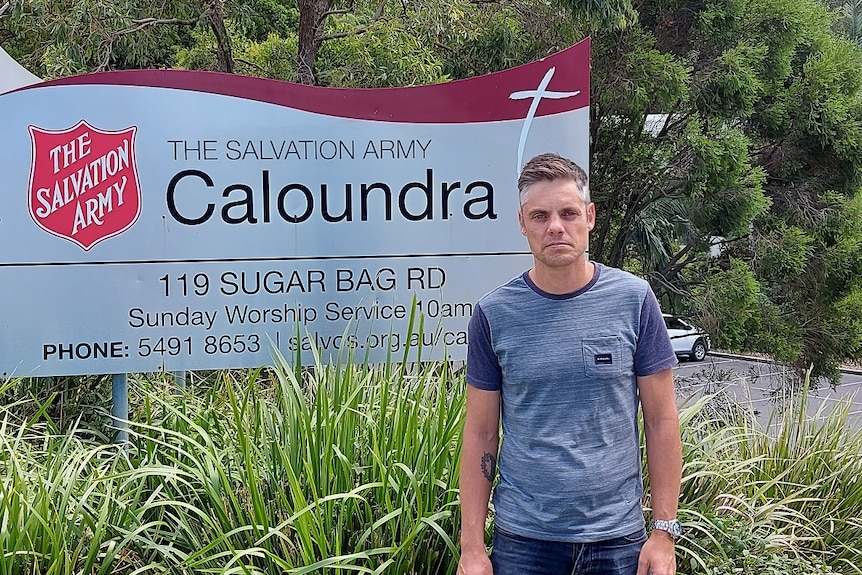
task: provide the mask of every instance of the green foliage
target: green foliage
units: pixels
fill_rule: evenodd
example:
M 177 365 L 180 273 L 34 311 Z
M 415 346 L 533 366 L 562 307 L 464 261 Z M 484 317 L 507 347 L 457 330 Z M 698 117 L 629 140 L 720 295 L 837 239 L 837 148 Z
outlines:
M 735 350 L 744 349 L 751 333 L 759 331 L 759 323 L 761 319 L 759 301 L 761 299 L 760 286 L 754 275 L 743 261 L 731 258 L 729 268 L 713 271 L 706 276 L 704 283 L 695 290 L 692 299 L 701 326 L 711 334 L 713 346 L 720 349 Z
M 403 3 L 364 0 L 335 4 L 318 31 L 323 43 L 313 67 L 317 82 L 332 86 L 366 87 L 426 84 L 486 74 L 540 58 L 591 35 L 593 49 L 590 110 L 591 190 L 597 206 L 597 223 L 591 239 L 591 258 L 637 271 L 649 280 L 665 305 L 723 319 L 712 334 L 723 345 L 740 346 L 792 362 L 800 375 L 814 364 L 813 378 L 833 377 L 840 362 L 862 360 L 858 332 L 846 333 L 856 308 L 862 238 L 858 206 L 862 175 L 862 50 L 846 26 L 858 23 L 860 2 L 832 0 L 665 0 L 637 3 L 626 0 L 509 0 L 502 2 L 419 0 Z M 133 67 L 219 69 L 225 41 L 218 42 L 204 2 L 12 0 L 0 8 L 0 43 L 42 77 Z M 224 20 L 238 73 L 295 81 L 299 38 L 299 5 L 281 0 L 230 0 L 224 3 Z M 759 286 L 757 312 L 744 324 L 749 334 L 743 339 L 741 324 L 693 299 L 715 288 L 709 276 L 737 268 L 737 261 L 745 262 Z M 753 309 L 747 301 L 725 303 L 732 309 Z M 724 247 L 718 255 L 709 251 L 717 241 Z
M 858 48 L 847 41 L 838 39 L 830 39 L 824 42 L 819 52 L 810 56 L 801 69 L 805 88 L 801 104 L 807 112 L 802 118 L 801 130 L 809 136 L 814 137 L 823 150 L 831 152 L 839 160 L 849 161 L 858 165 L 862 151 L 859 139 L 862 117 L 859 112 L 860 97 L 859 93 L 862 82 L 862 57 Z
M 263 42 L 272 35 L 287 37 L 295 35 L 299 24 L 299 11 L 295 2 L 280 0 L 239 0 L 232 11 L 233 19 L 237 26 L 237 32 L 249 40 L 255 42 Z
M 591 99 L 598 109 L 599 121 L 618 117 L 634 122 L 630 129 L 637 134 L 642 134 L 646 114 L 673 111 L 688 95 L 687 79 L 689 71 L 685 63 L 672 54 L 663 53 L 655 48 L 655 37 L 649 32 L 641 28 L 631 28 L 624 31 L 610 32 L 597 32 L 593 37 L 593 57 L 594 61 Z M 620 46 L 626 46 L 626 50 L 620 50 Z
M 0 562 L 0 573 L 84 572 L 89 573 L 111 573 L 114 568 L 128 571 L 140 563 L 126 548 L 139 522 L 132 510 L 136 507 L 134 479 L 122 473 L 126 467 L 119 445 L 97 446 L 84 444 L 75 434 L 61 436 L 29 431 L 24 426 L 14 431 L 5 424 L 0 427 L 0 467 L 2 474 L 0 497 L 4 527 L 0 533 L 0 548 L 4 549 Z M 41 435 L 43 442 L 33 441 Z
M 247 74 L 289 81 L 295 81 L 296 70 L 295 64 L 298 42 L 298 38 L 294 35 L 283 38 L 275 33 L 270 33 L 264 41 L 251 43 L 239 53 L 240 61 L 239 69 L 245 71 L 244 65 L 250 66 Z
M 790 277 L 803 272 L 806 264 L 814 254 L 814 239 L 802 229 L 796 226 L 788 226 L 784 221 L 773 218 L 764 218 L 753 239 L 753 259 L 755 267 L 763 277 Z
M 834 307 L 835 313 L 831 327 L 838 330 L 842 337 L 841 344 L 849 350 L 849 355 L 857 356 L 862 348 L 862 287 L 856 286 L 849 293 L 836 303 Z
M 560 4 L 568 8 L 575 18 L 592 20 L 597 25 L 601 25 L 611 28 L 624 28 L 637 21 L 638 15 L 630 0 L 557 0 Z
M 759 221 L 751 242 L 753 268 L 769 301 L 770 314 L 763 313 L 762 333 L 753 333 L 747 347 L 770 353 L 791 347 L 799 351 L 794 355 L 781 354 L 782 359 L 791 361 L 801 373 L 813 365 L 815 378 L 825 377 L 834 383 L 839 378 L 836 366 L 838 358 L 860 358 L 858 323 L 855 314 L 860 310 L 855 304 L 862 268 L 862 259 L 859 249 L 862 244 L 862 220 L 859 208 L 862 197 L 856 196 L 849 200 L 839 193 L 822 193 L 816 206 L 802 204 L 784 206 L 784 219 L 773 213 Z M 787 310 L 801 310 L 799 314 L 791 314 Z M 776 333 L 784 333 L 783 337 L 776 339 Z
M 760 39 L 768 48 L 763 64 L 762 71 L 772 90 L 779 89 L 783 81 L 793 74 L 800 64 L 804 63 L 806 53 L 816 40 L 830 37 L 830 17 L 822 2 L 807 0 L 803 1 L 787 0 L 751 0 L 746 8 L 740 31 L 742 37 Z
M 832 33 L 832 19 L 825 5 L 814 0 L 738 0 L 722 2 L 655 2 L 636 7 L 640 18 L 626 29 L 594 33 L 591 184 L 598 214 L 590 255 L 599 261 L 638 270 L 651 281 L 661 300 L 672 308 L 692 310 L 709 324 L 718 345 L 761 351 L 793 363 L 800 375 L 812 364 L 814 378 L 834 378 L 838 363 L 859 358 L 856 332 L 847 338 L 832 318 L 847 317 L 835 305 L 848 297 L 859 276 L 858 258 L 853 255 L 862 234 L 848 222 L 860 185 L 862 53 L 855 44 Z M 742 289 L 713 305 L 704 299 L 730 269 L 737 269 L 744 261 L 758 289 Z M 745 321 L 714 310 L 720 305 L 744 312 Z M 717 238 L 724 247 L 717 255 L 709 250 Z
M 123 1 L 15 0 L 10 15 L 0 18 L 0 41 L 6 45 L 6 38 L 12 39 L 12 45 L 26 46 L 21 61 L 38 75 L 49 78 L 106 69 L 161 67 L 168 65 L 174 46 L 186 41 L 182 28 L 188 24 L 175 24 L 153 25 L 152 20 L 194 21 L 202 14 L 202 6 L 196 2 L 135 2 Z
M 750 114 L 764 88 L 761 73 L 768 49 L 765 45 L 758 43 L 751 45 L 742 42 L 725 50 L 708 69 L 708 74 L 704 74 L 699 80 L 693 104 L 699 112 L 706 115 L 732 119 L 743 118 Z
M 192 382 L 187 394 L 176 395 L 170 377 L 133 377 L 133 411 L 129 446 L 110 445 L 82 424 L 61 435 L 42 409 L 30 410 L 26 400 L 0 407 L 0 512 L 2 516 L 0 573 L 311 573 L 337 570 L 376 573 L 455 574 L 459 554 L 453 540 L 458 526 L 457 466 L 464 412 L 463 373 L 454 374 L 446 364 L 429 364 L 420 369 L 391 365 L 375 367 L 351 364 L 300 369 L 280 361 L 276 370 L 216 372 Z M 684 465 L 680 513 L 686 532 L 678 546 L 680 574 L 859 575 L 862 562 L 862 484 L 862 431 L 848 427 L 849 404 L 806 417 L 806 388 L 766 430 L 726 409 L 718 420 L 711 395 L 681 411 Z M 8 380 L 0 391 L 7 394 L 23 382 Z
M 190 395 L 175 395 L 168 379 L 135 379 L 133 386 L 135 409 L 127 448 L 101 444 L 75 429 L 67 436 L 57 435 L 36 419 L 12 424 L 9 406 L 0 411 L 0 516 L 4 516 L 0 573 L 126 573 L 201 572 L 310 573 L 336 569 L 366 572 L 454 573 L 457 552 L 451 538 L 456 531 L 458 438 L 463 419 L 463 381 L 441 364 L 414 371 L 405 367 L 321 366 L 299 371 L 282 362 L 274 371 L 219 372 L 209 385 L 189 387 Z
M 404 6 L 403 12 L 393 11 L 390 16 L 398 19 L 405 31 L 435 53 L 443 66 L 443 74 L 452 79 L 461 79 L 494 72 L 535 60 L 565 48 L 585 37 L 586 26 L 581 27 L 554 0 L 513 0 L 497 3 L 477 3 L 466 0 L 443 1 L 437 0 L 417 0 Z
M 690 538 L 692 544 L 712 552 L 708 559 L 702 561 L 700 557 L 689 558 L 689 565 L 679 567 L 679 572 L 703 575 L 782 575 L 786 574 L 829 575 L 838 573 L 816 556 L 800 555 L 789 553 L 776 545 L 772 534 L 765 529 L 752 529 L 742 521 L 732 517 L 706 516 L 702 518 L 703 526 L 708 527 L 708 533 Z
M 748 232 L 751 221 L 765 209 L 769 203 L 763 192 L 762 186 L 765 179 L 762 170 L 752 166 L 749 159 L 749 141 L 740 131 L 718 128 L 701 136 L 697 135 L 689 139 L 692 150 L 692 168 L 684 190 L 685 195 L 695 204 L 690 207 L 692 224 L 699 229 L 715 236 L 738 237 Z
M 404 86 L 444 82 L 448 79 L 443 72 L 443 66 L 433 51 L 394 20 L 377 23 L 367 32 L 361 35 L 354 34 L 328 41 L 323 47 L 319 56 L 320 72 L 318 76 L 322 84 L 342 87 L 375 87 Z M 357 28 L 361 24 L 354 18 L 345 16 L 339 19 L 332 33 L 348 32 Z
M 0 406 L 4 406 L 2 413 L 8 420 L 10 424 L 27 426 L 34 425 L 44 425 L 49 433 L 63 434 L 70 433 L 81 427 L 94 431 L 97 440 L 108 441 L 108 437 L 112 434 L 109 428 L 110 422 L 111 376 L 80 376 L 78 377 L 49 377 L 0 380 Z
M 714 397 L 708 396 L 681 412 L 684 464 L 680 514 L 687 530 L 679 546 L 679 572 L 692 574 L 711 573 L 836 573 L 858 574 L 862 558 L 862 490 L 857 479 L 862 470 L 862 430 L 851 427 L 848 419 L 849 403 L 826 409 L 824 403 L 813 417 L 806 416 L 807 384 L 788 403 L 784 411 L 778 411 L 767 431 L 745 418 L 718 420 L 700 417 Z
M 215 54 L 216 44 L 215 37 L 211 30 L 204 27 L 197 27 L 190 32 L 192 42 L 188 45 L 180 45 L 176 47 L 176 51 L 173 58 L 174 65 L 180 69 L 207 70 L 211 71 L 217 69 L 217 63 Z
M 805 360 L 800 360 L 804 354 L 803 332 L 802 327 L 795 317 L 782 313 L 782 309 L 766 296 L 762 295 L 758 302 L 760 309 L 760 318 L 757 329 L 749 333 L 744 348 L 745 349 L 766 354 L 780 362 L 791 365 L 801 365 Z
M 841 15 L 838 20 L 838 30 L 846 35 L 849 39 L 857 44 L 862 45 L 862 0 L 843 0 L 839 3 L 839 8 Z

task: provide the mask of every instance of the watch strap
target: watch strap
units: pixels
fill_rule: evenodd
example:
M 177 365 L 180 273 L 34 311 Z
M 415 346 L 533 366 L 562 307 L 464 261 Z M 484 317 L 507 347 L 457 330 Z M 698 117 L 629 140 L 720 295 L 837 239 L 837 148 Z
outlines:
M 680 522 L 675 518 L 671 520 L 665 520 L 655 519 L 650 522 L 651 529 L 655 530 L 655 529 L 667 532 L 675 541 L 682 533 L 682 528 Z

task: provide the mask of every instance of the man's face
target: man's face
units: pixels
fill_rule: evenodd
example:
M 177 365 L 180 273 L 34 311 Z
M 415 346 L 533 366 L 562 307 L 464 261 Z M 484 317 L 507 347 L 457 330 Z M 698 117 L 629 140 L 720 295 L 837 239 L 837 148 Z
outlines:
M 574 181 L 567 179 L 558 179 L 551 181 L 540 181 L 529 188 L 526 201 L 522 205 L 519 212 L 519 221 L 522 234 L 526 237 L 537 264 L 543 264 L 550 268 L 558 268 L 584 261 L 583 257 L 588 245 L 588 235 L 595 225 L 595 206 L 591 203 L 587 205 L 582 198 Z

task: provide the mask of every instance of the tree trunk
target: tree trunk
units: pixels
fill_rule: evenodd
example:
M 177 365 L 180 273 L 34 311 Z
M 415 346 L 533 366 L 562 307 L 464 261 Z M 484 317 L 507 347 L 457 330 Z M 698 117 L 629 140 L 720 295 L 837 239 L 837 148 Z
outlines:
M 315 84 L 314 64 L 323 41 L 323 31 L 325 20 L 334 0 L 298 0 L 300 14 L 297 65 L 297 81 L 302 84 L 311 85 Z
M 230 41 L 224 22 L 224 0 L 207 0 L 208 10 L 207 19 L 216 38 L 217 44 L 217 58 L 219 71 L 230 73 L 234 73 L 234 63 Z

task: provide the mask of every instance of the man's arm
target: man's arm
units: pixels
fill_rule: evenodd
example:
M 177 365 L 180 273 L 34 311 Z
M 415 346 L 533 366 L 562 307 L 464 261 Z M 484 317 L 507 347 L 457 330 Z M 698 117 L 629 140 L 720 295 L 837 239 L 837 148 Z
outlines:
M 676 518 L 682 471 L 682 459 L 679 420 L 674 388 L 672 370 L 668 368 L 653 375 L 638 377 L 637 381 L 643 414 L 648 468 L 650 480 L 652 515 L 654 519 L 668 520 Z M 637 575 L 675 575 L 675 551 L 673 539 L 666 531 L 654 530 L 641 552 Z
M 484 391 L 467 384 L 467 396 L 466 419 L 463 434 L 460 470 L 461 526 L 461 559 L 458 572 L 464 575 L 492 574 L 492 570 L 485 546 L 484 535 L 490 495 L 496 471 L 499 437 L 500 391 Z

